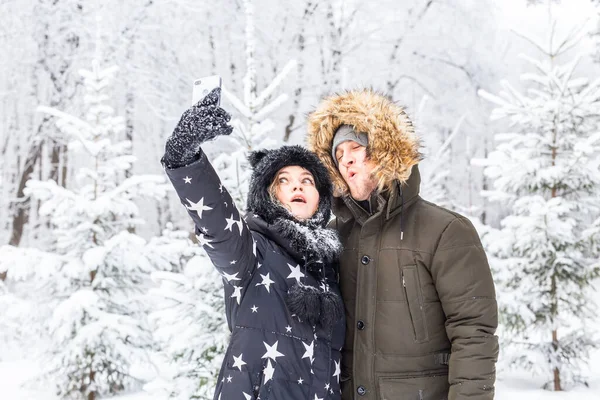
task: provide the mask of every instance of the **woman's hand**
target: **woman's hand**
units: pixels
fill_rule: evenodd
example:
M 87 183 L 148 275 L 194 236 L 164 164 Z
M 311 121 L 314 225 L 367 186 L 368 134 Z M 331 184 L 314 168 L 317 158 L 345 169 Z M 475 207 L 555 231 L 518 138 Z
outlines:
M 165 154 L 162 160 L 163 164 L 168 168 L 172 169 L 188 165 L 196 160 L 201 144 L 220 135 L 230 135 L 233 129 L 228 123 L 232 117 L 222 108 L 217 105 L 221 89 L 215 88 L 204 98 L 197 104 L 185 111 L 171 136 L 167 139 L 165 147 Z

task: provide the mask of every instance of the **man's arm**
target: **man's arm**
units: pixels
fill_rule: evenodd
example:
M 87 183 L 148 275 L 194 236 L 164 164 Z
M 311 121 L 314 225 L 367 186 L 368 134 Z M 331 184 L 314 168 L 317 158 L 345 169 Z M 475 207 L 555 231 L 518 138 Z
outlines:
M 490 400 L 494 398 L 495 366 L 498 355 L 498 341 L 495 335 L 498 321 L 498 313 L 493 280 L 486 256 L 477 233 L 470 221 L 462 216 L 450 222 L 443 232 L 434 255 L 431 267 L 432 276 L 447 320 L 446 327 L 447 333 L 452 345 L 449 367 L 449 381 L 450 385 L 449 400 Z

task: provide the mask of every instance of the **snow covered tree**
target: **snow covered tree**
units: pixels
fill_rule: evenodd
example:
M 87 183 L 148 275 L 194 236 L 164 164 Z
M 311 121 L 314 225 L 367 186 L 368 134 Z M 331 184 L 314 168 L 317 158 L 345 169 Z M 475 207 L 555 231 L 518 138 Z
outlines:
M 155 175 L 140 175 L 124 178 L 135 159 L 130 153 L 132 142 L 122 139 L 124 132 L 123 118 L 115 116 L 113 109 L 108 105 L 110 84 L 118 68 L 100 69 L 95 62 L 92 70 L 81 71 L 85 89 L 84 103 L 87 111 L 83 120 L 46 106 L 38 109 L 57 118 L 60 136 L 52 139 L 67 144 L 71 155 L 85 165 L 77 170 L 72 188 L 61 187 L 54 181 L 27 181 L 26 193 L 41 202 L 40 213 L 51 221 L 51 240 L 47 249 L 41 250 L 4 246 L 0 251 L 2 263 L 8 263 L 16 277 L 38 281 L 38 300 L 50 308 L 51 316 L 47 324 L 51 338 L 43 362 L 46 378 L 55 385 L 57 394 L 64 398 L 91 400 L 137 386 L 141 380 L 132 370 L 138 365 L 149 364 L 148 353 L 153 344 L 147 320 L 144 298 L 151 272 L 160 269 L 171 269 L 171 265 L 162 254 L 163 249 L 132 233 L 142 221 L 134 200 L 142 196 L 158 199 L 166 195 L 167 187 L 163 177 Z
M 161 288 L 152 292 L 164 300 L 160 302 L 159 310 L 152 314 L 152 318 L 157 327 L 155 334 L 163 351 L 170 359 L 171 373 L 156 380 L 147 386 L 146 390 L 166 392 L 171 398 L 184 399 L 212 399 L 219 370 L 229 337 L 229 333 L 225 318 L 222 277 L 215 269 L 205 252 L 199 247 L 197 256 L 191 257 L 183 270 L 166 273 L 156 273 L 152 275 Z M 297 63 L 291 60 L 263 91 L 258 91 L 255 51 L 254 7 L 251 0 L 243 0 L 246 20 L 245 36 L 246 54 L 246 73 L 243 80 L 243 100 L 223 86 L 223 107 L 236 116 L 230 121 L 235 131 L 229 136 L 219 138 L 216 142 L 205 145 L 204 150 L 213 160 L 214 167 L 240 210 L 245 209 L 247 192 L 251 171 L 247 158 L 248 152 L 254 149 L 272 147 L 276 142 L 269 137 L 275 124 L 267 117 L 287 100 L 289 96 L 282 94 L 270 100 Z M 198 241 L 204 240 L 200 235 Z
M 511 128 L 509 132 L 496 135 L 497 147 L 485 160 L 480 160 L 493 188 L 484 195 L 508 207 L 509 213 L 501 222 L 501 229 L 488 233 L 484 239 L 488 252 L 494 259 L 502 323 L 505 331 L 505 355 L 513 365 L 521 366 L 548 378 L 545 388 L 560 391 L 568 384 L 585 383 L 583 369 L 589 350 L 600 344 L 586 327 L 596 305 L 590 296 L 591 284 L 600 275 L 599 250 L 589 238 L 592 223 L 599 214 L 598 196 L 600 185 L 600 80 L 591 81 L 576 74 L 579 57 L 561 66 L 557 59 L 577 43 L 572 36 L 561 42 L 550 40 L 550 49 L 529 39 L 545 56 L 542 61 L 526 58 L 534 71 L 521 75 L 527 89 L 522 92 L 506 82 L 502 82 L 503 90 L 499 96 L 480 91 L 481 96 L 497 105 L 492 114 L 492 119 L 508 119 Z
M 211 399 L 222 359 L 229 337 L 225 315 L 221 278 L 200 246 L 194 246 L 184 232 L 185 237 L 179 237 L 181 243 L 185 242 L 185 246 L 180 249 L 179 255 L 187 260 L 184 267 L 170 272 L 155 272 L 152 277 L 160 286 L 152 291 L 152 295 L 158 299 L 155 311 L 150 315 L 156 327 L 154 337 L 166 358 L 167 372 L 145 387 L 147 391 L 164 393 L 172 398 L 189 399 Z M 180 231 L 171 234 L 182 235 Z

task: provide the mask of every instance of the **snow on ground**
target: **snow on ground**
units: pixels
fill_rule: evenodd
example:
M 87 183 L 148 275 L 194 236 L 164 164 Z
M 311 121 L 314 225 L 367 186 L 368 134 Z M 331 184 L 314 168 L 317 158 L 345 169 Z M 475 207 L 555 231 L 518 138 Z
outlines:
M 592 368 L 589 388 L 578 387 L 567 392 L 557 393 L 540 390 L 542 379 L 531 377 L 529 373 L 513 371 L 504 371 L 498 376 L 495 400 L 600 400 L 600 351 L 595 351 L 590 364 Z M 33 362 L 24 361 L 10 362 L 0 362 L 0 400 L 60 400 L 52 392 L 51 388 L 46 389 L 42 387 L 28 388 L 21 387 L 23 383 L 35 376 L 38 369 Z M 112 397 L 112 400 L 166 400 L 165 397 L 139 392 Z

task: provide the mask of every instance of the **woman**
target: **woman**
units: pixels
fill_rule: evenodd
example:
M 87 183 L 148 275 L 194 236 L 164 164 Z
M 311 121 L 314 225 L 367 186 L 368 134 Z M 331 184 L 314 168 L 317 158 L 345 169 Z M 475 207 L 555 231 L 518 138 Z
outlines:
M 200 147 L 202 143 L 217 136 L 230 134 L 229 116 L 217 103 L 220 89 L 215 89 L 197 105 L 186 111 L 167 142 L 163 162 L 168 176 L 195 224 L 198 239 L 223 277 L 227 319 L 232 335 L 220 372 L 214 399 L 279 399 L 292 400 L 339 399 L 340 351 L 343 344 L 345 325 L 343 307 L 338 289 L 336 267 L 341 245 L 335 232 L 325 228 L 331 214 L 332 185 L 326 170 L 314 154 L 298 146 L 286 146 L 279 149 L 253 152 L 249 158 L 253 170 L 247 204 L 248 215 L 243 219 Z

